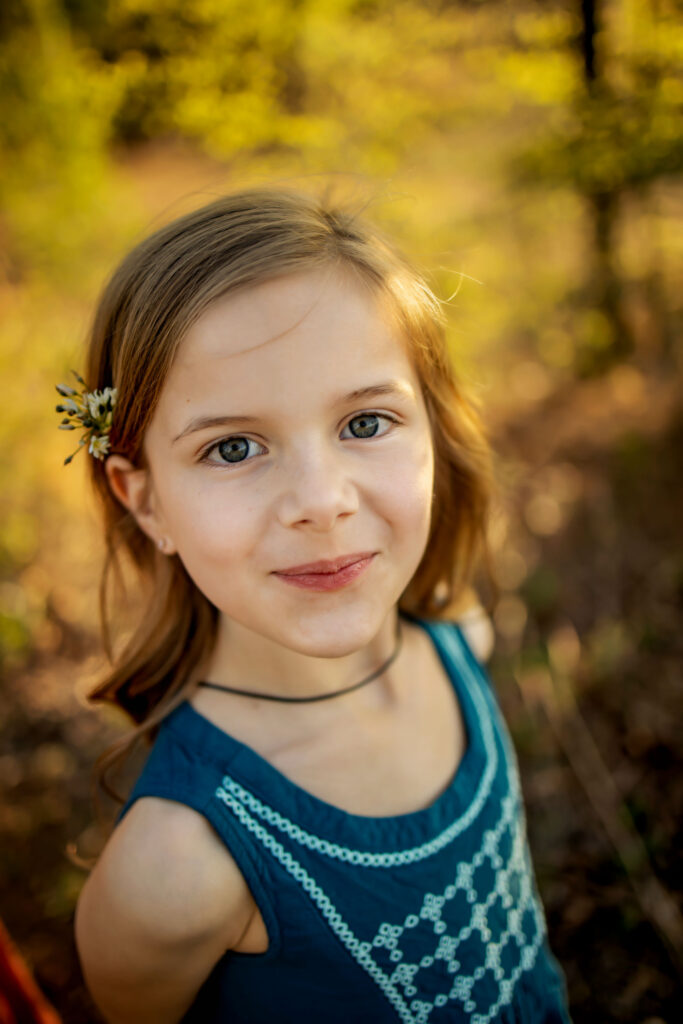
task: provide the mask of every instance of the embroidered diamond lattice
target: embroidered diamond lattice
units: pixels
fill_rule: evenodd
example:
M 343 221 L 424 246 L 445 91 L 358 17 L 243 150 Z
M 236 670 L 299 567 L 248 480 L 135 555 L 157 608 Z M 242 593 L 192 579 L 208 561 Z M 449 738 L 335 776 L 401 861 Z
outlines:
M 496 827 L 485 832 L 482 845 L 470 862 L 458 864 L 455 878 L 440 894 L 426 893 L 418 913 L 408 914 L 401 924 L 382 923 L 370 943 L 361 943 L 361 950 L 370 953 L 391 984 L 402 994 L 416 1024 L 426 1024 L 435 1010 L 459 1003 L 472 1024 L 488 1024 L 510 999 L 516 981 L 523 971 L 531 968 L 545 933 L 545 925 L 534 895 L 526 852 L 521 809 L 513 793 L 503 801 L 501 816 Z M 421 927 L 420 942 L 411 944 L 423 952 L 418 961 L 411 961 L 408 948 L 410 933 Z M 487 897 L 480 902 L 476 887 L 478 874 L 488 874 Z M 507 840 L 507 857 L 500 856 L 501 843 Z
M 543 914 L 534 892 L 525 839 L 525 824 L 518 786 L 513 785 L 502 800 L 497 824 L 483 833 L 482 844 L 469 862 L 459 862 L 454 876 L 441 893 L 425 893 L 421 907 L 407 915 L 401 923 L 382 922 L 371 941 L 361 941 L 318 882 L 246 808 L 234 794 L 235 782 L 227 776 L 215 794 L 281 863 L 319 908 L 328 924 L 360 966 L 367 971 L 397 1011 L 402 1024 L 439 1024 L 439 1019 L 448 1020 L 438 1010 L 458 1006 L 463 1017 L 472 1024 L 490 1024 L 504 1006 L 510 1004 L 518 978 L 533 967 L 546 930 Z M 421 928 L 420 949 L 425 950 L 425 927 L 432 933 L 430 952 L 423 953 L 417 962 L 410 960 L 410 936 Z M 292 835 L 292 823 L 281 819 L 282 830 Z M 489 894 L 480 902 L 477 886 Z

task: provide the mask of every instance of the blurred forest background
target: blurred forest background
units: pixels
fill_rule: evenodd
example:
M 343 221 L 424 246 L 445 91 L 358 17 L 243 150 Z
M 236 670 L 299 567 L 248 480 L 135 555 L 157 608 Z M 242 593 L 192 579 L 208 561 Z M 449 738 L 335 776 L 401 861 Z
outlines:
M 534 856 L 554 950 L 565 970 L 576 1024 L 673 1024 L 681 1019 L 683 955 L 683 722 L 681 606 L 683 602 L 683 421 L 678 397 L 681 382 L 683 21 L 678 0 L 64 0 L 3 0 L 0 10 L 0 362 L 4 391 L 0 429 L 0 886 L 0 913 L 45 992 L 69 1024 L 99 1021 L 81 983 L 72 940 L 73 907 L 85 875 L 65 855 L 71 841 L 85 857 L 98 849 L 89 788 L 94 759 L 125 724 L 111 712 L 90 710 L 84 697 L 103 666 L 96 611 L 101 549 L 82 456 L 64 469 L 73 438 L 57 431 L 55 384 L 82 368 L 83 344 L 95 298 L 118 258 L 150 229 L 227 189 L 272 180 L 316 191 L 329 181 L 357 200 L 427 270 L 439 295 L 450 300 L 450 339 L 461 374 L 483 407 L 497 452 L 501 493 L 492 533 L 501 596 L 493 612 L 497 646 L 490 666 L 519 752 Z

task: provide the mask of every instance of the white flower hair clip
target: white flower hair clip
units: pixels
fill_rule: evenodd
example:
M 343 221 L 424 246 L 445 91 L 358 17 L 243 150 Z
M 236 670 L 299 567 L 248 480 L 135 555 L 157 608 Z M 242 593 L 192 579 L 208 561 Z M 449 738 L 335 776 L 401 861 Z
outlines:
M 66 414 L 58 429 L 68 430 L 83 429 L 85 432 L 75 452 L 65 459 L 64 465 L 68 465 L 81 448 L 87 444 L 89 454 L 102 461 L 109 451 L 109 437 L 117 395 L 117 389 L 108 387 L 102 390 L 89 391 L 85 382 L 76 371 L 72 372 L 83 388 L 80 392 L 64 384 L 56 385 L 56 391 L 67 400 L 55 408 L 57 412 Z

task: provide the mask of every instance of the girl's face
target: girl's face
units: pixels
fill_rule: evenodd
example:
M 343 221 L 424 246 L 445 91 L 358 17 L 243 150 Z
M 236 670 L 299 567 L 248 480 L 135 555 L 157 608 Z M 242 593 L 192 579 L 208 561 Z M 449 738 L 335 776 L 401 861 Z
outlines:
M 149 531 L 170 541 L 192 579 L 223 616 L 272 641 L 310 656 L 335 657 L 354 651 L 375 637 L 421 562 L 429 533 L 434 477 L 434 460 L 430 425 L 417 377 L 402 340 L 378 301 L 349 275 L 330 269 L 280 277 L 217 300 L 193 326 L 181 344 L 145 438 L 151 488 Z M 285 576 L 288 571 L 323 560 L 349 559 L 357 565 L 338 576 Z

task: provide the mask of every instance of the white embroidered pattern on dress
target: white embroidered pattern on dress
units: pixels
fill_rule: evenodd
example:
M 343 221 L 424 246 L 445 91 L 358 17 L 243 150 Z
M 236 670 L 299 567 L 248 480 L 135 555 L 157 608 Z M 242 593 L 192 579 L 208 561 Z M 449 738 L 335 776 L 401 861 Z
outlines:
M 286 869 L 310 897 L 347 951 L 378 985 L 404 1024 L 427 1024 L 433 1012 L 445 1007 L 459 1005 L 470 1024 L 489 1024 L 511 1000 L 519 976 L 533 967 L 546 932 L 543 911 L 535 894 L 526 842 L 525 824 L 515 757 L 504 726 L 499 730 L 505 753 L 501 767 L 509 781 L 496 825 L 484 831 L 480 847 L 469 862 L 458 862 L 455 875 L 440 893 L 426 893 L 421 904 L 400 923 L 382 922 L 370 941 L 360 940 L 324 890 L 303 866 L 253 814 L 272 825 L 303 847 L 358 865 L 381 868 L 408 864 L 434 853 L 472 823 L 474 816 L 462 815 L 460 828 L 452 833 L 452 826 L 422 846 L 389 854 L 376 854 L 342 847 L 307 832 L 226 776 L 215 795 Z M 462 676 L 480 712 L 484 700 L 477 685 L 468 686 L 473 672 L 462 656 L 458 657 Z M 480 721 L 486 742 L 486 725 L 498 710 L 484 705 Z M 497 748 L 491 731 L 492 750 L 487 748 L 487 767 L 498 767 Z M 429 950 L 414 963 L 409 957 L 419 928 L 419 948 Z M 489 796 L 492 780 L 478 790 Z M 480 899 L 476 884 L 483 885 L 487 894 Z M 435 1024 L 443 1018 L 437 1011 Z M 485 884 L 479 872 L 489 879 Z
M 535 899 L 526 851 L 523 807 L 511 792 L 501 803 L 501 814 L 495 828 L 485 831 L 482 845 L 470 862 L 459 862 L 455 877 L 440 894 L 426 893 L 418 912 L 409 914 L 401 924 L 382 923 L 371 941 L 360 941 L 321 886 L 309 873 L 228 791 L 218 788 L 217 796 L 280 862 L 316 904 L 334 933 L 361 967 L 370 975 L 396 1010 L 403 1024 L 427 1024 L 432 1011 L 452 1003 L 460 1003 L 472 1024 L 489 1024 L 500 1010 L 511 1001 L 516 982 L 523 972 L 532 968 L 546 930 L 540 903 Z M 435 945 L 432 953 L 423 955 L 417 964 L 407 960 L 399 940 L 422 922 L 431 922 Z M 443 912 L 461 891 L 471 908 L 467 922 L 444 920 Z M 488 859 L 496 880 L 483 902 L 479 900 L 475 884 L 476 872 Z M 476 935 L 485 950 L 482 962 L 468 975 L 462 966 L 467 957 L 467 942 Z M 497 997 L 486 1006 L 481 1005 L 482 997 L 474 988 L 490 971 L 497 985 Z M 500 961 L 505 949 L 511 957 L 514 945 L 519 959 L 507 972 Z M 507 833 L 512 845 L 505 865 L 499 851 L 500 840 Z M 389 950 L 393 970 L 377 961 L 380 949 Z M 452 981 L 433 969 L 442 962 Z M 442 990 L 429 1000 L 425 995 L 440 985 Z M 498 914 L 488 913 L 500 902 Z M 417 977 L 422 971 L 425 975 L 423 985 Z

